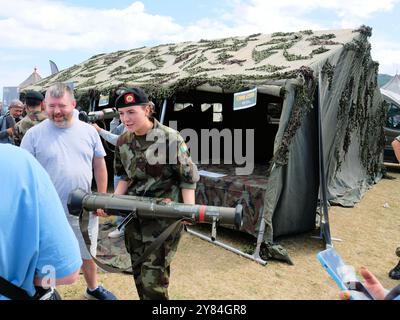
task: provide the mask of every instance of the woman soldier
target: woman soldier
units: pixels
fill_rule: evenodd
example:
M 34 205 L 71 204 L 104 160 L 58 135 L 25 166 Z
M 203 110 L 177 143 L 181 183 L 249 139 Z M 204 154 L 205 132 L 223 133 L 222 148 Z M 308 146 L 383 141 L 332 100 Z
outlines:
M 116 195 L 129 195 L 162 198 L 168 198 L 176 202 L 183 202 L 187 204 L 195 204 L 195 195 L 196 183 L 199 179 L 197 168 L 191 159 L 186 145 L 183 139 L 177 131 L 161 124 L 152 116 L 154 112 L 154 104 L 148 100 L 147 96 L 141 88 L 130 88 L 123 90 L 116 99 L 115 106 L 127 131 L 119 137 L 115 150 L 114 167 L 115 175 L 122 177 L 115 191 Z M 176 251 L 183 227 L 180 226 L 179 232 L 168 237 L 164 243 L 137 266 L 133 270 L 135 282 L 140 299 L 149 299 L 164 300 L 168 299 L 168 290 L 171 260 Z M 137 218 L 128 223 L 125 228 L 125 245 L 131 257 L 132 265 L 138 260 L 146 249 L 173 221 L 166 219 L 145 219 Z

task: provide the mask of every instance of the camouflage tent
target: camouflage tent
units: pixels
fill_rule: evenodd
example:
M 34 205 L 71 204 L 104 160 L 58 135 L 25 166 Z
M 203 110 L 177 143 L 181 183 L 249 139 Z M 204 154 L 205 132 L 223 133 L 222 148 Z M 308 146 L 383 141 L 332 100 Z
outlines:
M 111 107 L 118 87 L 125 85 L 142 86 L 160 106 L 166 98 L 164 123 L 176 119 L 178 129 L 191 128 L 198 132 L 202 129 L 255 129 L 255 171 L 250 175 L 238 176 L 233 172 L 234 164 L 199 166 L 203 170 L 225 174 L 217 177 L 202 176 L 197 192 L 197 201 L 211 204 L 232 206 L 239 202 L 245 207 L 244 231 L 257 237 L 263 216 L 266 228 L 263 237 L 265 243 L 272 243 L 275 237 L 314 230 L 319 189 L 317 105 L 321 108 L 323 153 L 330 202 L 350 206 L 359 201 L 365 191 L 381 177 L 381 161 L 384 138 L 382 129 L 385 113 L 377 83 L 378 64 L 371 60 L 369 39 L 371 28 L 363 26 L 357 30 L 313 31 L 309 30 L 288 33 L 260 34 L 216 40 L 161 45 L 98 55 L 42 80 L 31 88 L 42 89 L 56 81 L 73 82 L 80 106 L 96 106 L 101 95 L 109 95 Z M 257 88 L 257 104 L 252 108 L 233 110 L 233 93 Z

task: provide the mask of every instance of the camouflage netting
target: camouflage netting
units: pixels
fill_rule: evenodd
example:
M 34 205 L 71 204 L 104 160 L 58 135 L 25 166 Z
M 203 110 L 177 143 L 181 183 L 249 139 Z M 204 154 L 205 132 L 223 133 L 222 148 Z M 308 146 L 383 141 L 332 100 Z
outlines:
M 99 93 L 106 94 L 113 93 L 117 87 L 128 85 L 135 85 L 143 87 L 155 100 L 173 96 L 177 92 L 196 88 L 202 85 L 214 86 L 229 91 L 237 91 L 249 86 L 268 84 L 275 80 L 295 78 L 302 66 L 311 64 L 325 58 L 351 40 L 354 36 L 350 30 L 324 31 L 314 31 L 306 30 L 295 33 L 275 33 L 271 35 L 256 34 L 245 37 L 235 37 L 217 40 L 202 40 L 198 42 L 187 42 L 176 44 L 167 44 L 149 48 L 145 47 L 106 54 L 98 54 L 83 62 L 44 79 L 27 89 L 35 89 L 42 90 L 57 81 L 68 82 L 73 82 L 77 93 L 78 105 L 87 106 L 89 90 L 95 90 Z
M 334 63 L 335 67 L 331 77 L 332 87 L 324 86 L 321 92 L 321 103 L 323 107 L 324 144 L 330 149 L 325 150 L 324 159 L 327 166 L 329 198 L 332 203 L 336 203 L 346 206 L 352 206 L 359 201 L 363 193 L 375 182 L 381 178 L 382 166 L 382 152 L 385 142 L 383 130 L 386 117 L 386 109 L 377 84 L 378 64 L 371 59 L 370 48 L 367 38 L 371 33 L 370 28 L 363 28 L 360 37 L 345 45 L 343 51 Z M 329 82 L 329 76 L 327 72 L 321 76 L 323 82 Z
M 263 241 L 271 247 L 274 239 L 280 236 L 314 230 L 319 187 L 318 158 L 318 136 L 316 110 L 318 91 L 320 95 L 325 168 L 327 173 L 328 197 L 331 203 L 351 206 L 359 200 L 367 189 L 380 179 L 384 139 L 382 126 L 385 119 L 385 109 L 377 84 L 377 63 L 371 60 L 369 38 L 372 29 L 364 26 L 357 30 L 315 31 L 309 30 L 268 35 L 259 34 L 215 40 L 162 45 L 150 48 L 141 48 L 94 56 L 88 60 L 45 79 L 28 89 L 43 89 L 56 81 L 74 82 L 78 101 L 81 106 L 88 106 L 91 99 L 102 94 L 114 94 L 117 87 L 128 85 L 142 86 L 156 102 L 173 97 L 180 93 L 198 89 L 207 97 L 207 91 L 225 94 L 239 91 L 257 86 L 260 94 L 269 85 L 279 86 L 283 104 L 278 130 L 275 137 L 273 155 L 265 174 L 265 186 L 257 191 L 256 196 L 246 202 L 258 213 L 254 216 L 246 217 L 246 221 L 254 224 L 243 229 L 257 237 L 261 218 L 265 218 L 266 228 Z M 253 186 L 242 179 L 243 189 L 251 193 Z M 205 188 L 201 193 L 203 198 L 214 199 Z M 254 108 L 266 108 L 263 104 Z M 218 205 L 223 202 L 217 199 Z
M 275 237 L 311 230 L 315 225 L 315 207 L 317 206 L 319 186 L 317 136 L 317 125 L 315 113 L 311 111 L 316 104 L 315 88 L 320 74 L 320 101 L 324 150 L 324 162 L 327 175 L 328 197 L 329 203 L 352 206 L 360 200 L 365 191 L 382 177 L 382 153 L 384 144 L 383 125 L 385 121 L 385 109 L 377 84 L 377 63 L 371 60 L 370 45 L 367 39 L 372 31 L 367 26 L 353 32 L 355 38 L 328 57 L 310 65 L 311 72 L 305 73 L 303 85 L 288 83 L 287 92 L 278 133 L 275 139 L 276 147 L 269 178 L 268 193 L 265 202 L 267 207 L 266 212 L 267 231 L 265 235 L 265 242 L 271 242 Z

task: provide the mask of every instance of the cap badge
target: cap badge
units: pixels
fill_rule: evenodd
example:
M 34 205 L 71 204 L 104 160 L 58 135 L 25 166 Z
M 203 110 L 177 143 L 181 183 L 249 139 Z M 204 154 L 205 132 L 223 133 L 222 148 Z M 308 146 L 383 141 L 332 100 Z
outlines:
M 124 96 L 125 104 L 129 104 L 135 102 L 135 98 L 133 93 L 128 93 L 130 94 L 127 94 Z

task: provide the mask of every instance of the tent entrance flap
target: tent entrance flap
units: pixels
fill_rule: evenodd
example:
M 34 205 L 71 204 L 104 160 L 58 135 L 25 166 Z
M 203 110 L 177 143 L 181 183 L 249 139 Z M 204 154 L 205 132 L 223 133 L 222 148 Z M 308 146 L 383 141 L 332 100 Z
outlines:
M 190 91 L 178 94 L 173 102 L 169 100 L 164 123 L 178 130 L 186 141 L 193 160 L 197 164 L 200 174 L 200 180 L 197 184 L 196 195 L 196 203 L 201 204 L 235 206 L 242 203 L 244 220 L 241 231 L 256 237 L 259 241 L 252 259 L 264 263 L 259 256 L 260 246 L 262 242 L 264 229 L 262 225 L 265 207 L 264 202 L 267 188 L 269 163 L 273 155 L 274 143 L 279 124 L 279 120 L 283 102 L 280 97 L 258 93 L 256 105 L 247 109 L 233 110 L 233 93 L 225 94 L 213 92 Z

